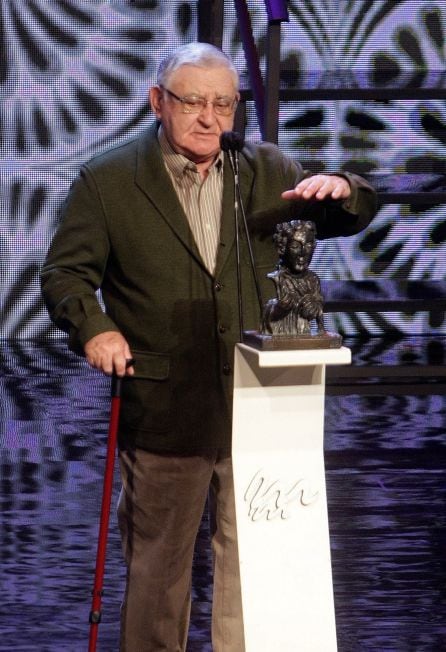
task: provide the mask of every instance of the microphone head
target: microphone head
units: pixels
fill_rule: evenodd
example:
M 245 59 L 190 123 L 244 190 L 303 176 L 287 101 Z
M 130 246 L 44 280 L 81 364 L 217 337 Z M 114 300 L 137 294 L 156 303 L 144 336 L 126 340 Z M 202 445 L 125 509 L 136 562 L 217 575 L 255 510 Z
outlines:
M 220 145 L 222 150 L 226 152 L 237 152 L 241 151 L 244 145 L 244 139 L 238 132 L 232 131 L 226 131 L 221 134 L 220 139 Z

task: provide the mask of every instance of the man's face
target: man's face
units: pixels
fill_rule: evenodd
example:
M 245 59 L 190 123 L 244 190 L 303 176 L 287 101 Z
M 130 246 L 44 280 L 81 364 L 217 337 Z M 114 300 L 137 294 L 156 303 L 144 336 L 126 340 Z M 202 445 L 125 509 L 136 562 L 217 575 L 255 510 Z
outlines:
M 212 104 L 208 103 L 199 113 L 184 113 L 182 104 L 163 88 L 153 87 L 150 93 L 152 107 L 158 119 L 162 122 L 165 135 L 175 151 L 182 154 L 197 164 L 211 162 L 220 151 L 220 135 L 225 131 L 231 130 L 233 126 L 234 114 L 227 116 L 216 113 Z M 223 97 L 233 99 L 238 97 L 234 83 L 233 77 L 228 69 L 223 66 L 208 68 L 199 67 L 191 65 L 183 65 L 171 74 L 165 87 L 179 97 L 194 95 L 213 100 Z

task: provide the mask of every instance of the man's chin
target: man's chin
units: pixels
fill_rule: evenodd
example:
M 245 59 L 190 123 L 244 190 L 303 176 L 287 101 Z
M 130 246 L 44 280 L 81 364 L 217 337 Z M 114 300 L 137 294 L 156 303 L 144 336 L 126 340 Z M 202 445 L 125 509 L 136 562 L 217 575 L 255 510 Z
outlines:
M 200 150 L 200 149 L 191 152 L 188 156 L 193 162 L 197 164 L 212 161 L 218 156 L 220 150 L 218 146 L 218 148 Z

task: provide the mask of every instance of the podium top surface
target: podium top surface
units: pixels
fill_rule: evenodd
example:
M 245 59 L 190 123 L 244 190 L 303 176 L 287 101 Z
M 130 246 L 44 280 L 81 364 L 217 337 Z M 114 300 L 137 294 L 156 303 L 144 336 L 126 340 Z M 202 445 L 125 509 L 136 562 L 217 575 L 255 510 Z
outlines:
M 340 364 L 351 364 L 351 350 L 346 347 L 327 349 L 285 350 L 262 351 L 247 345 L 240 343 L 236 345 L 244 355 L 257 358 L 257 366 L 265 368 L 323 365 Z

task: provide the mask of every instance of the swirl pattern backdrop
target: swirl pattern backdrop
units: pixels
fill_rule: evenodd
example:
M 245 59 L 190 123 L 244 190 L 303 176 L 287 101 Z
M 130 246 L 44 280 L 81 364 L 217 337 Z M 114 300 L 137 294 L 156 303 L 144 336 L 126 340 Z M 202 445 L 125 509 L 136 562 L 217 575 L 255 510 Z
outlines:
M 1 50 L 0 55 L 0 127 L 1 169 L 0 221 L 1 325 L 0 337 L 10 339 L 58 339 L 64 335 L 51 326 L 39 295 L 38 272 L 57 223 L 59 208 L 81 163 L 102 150 L 134 136 L 153 120 L 147 105 L 147 89 L 155 80 L 158 63 L 173 47 L 197 39 L 197 2 L 132 0 L 3 0 L 0 9 Z M 282 26 L 282 88 L 324 84 L 324 76 L 341 71 L 346 84 L 374 84 L 385 70 L 390 84 L 445 84 L 441 75 L 432 82 L 432 74 L 445 69 L 446 8 L 442 0 L 402 0 L 396 3 L 385 0 L 292 0 L 288 3 L 290 22 Z M 311 169 L 343 169 L 364 173 L 445 172 L 446 109 L 444 100 L 388 100 L 384 101 L 326 100 L 292 102 L 281 104 L 279 142 L 282 149 Z M 357 237 L 320 244 L 312 262 L 322 279 L 358 280 L 377 279 L 444 280 L 446 259 L 446 223 L 441 206 L 386 205 L 366 233 Z M 349 335 L 361 330 L 379 334 L 389 328 L 412 333 L 445 332 L 445 317 L 433 323 L 428 314 L 363 316 L 353 321 L 345 316 L 335 325 Z M 245 81 L 246 65 L 233 2 L 225 2 L 224 50 L 232 56 Z M 264 3 L 248 1 L 254 33 L 264 67 L 266 16 Z M 247 139 L 260 139 L 253 103 L 247 103 Z

